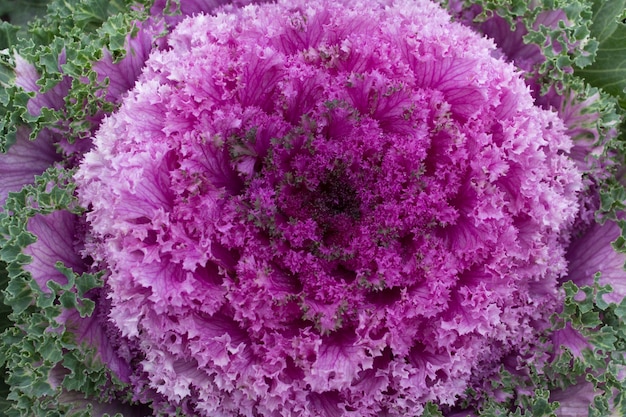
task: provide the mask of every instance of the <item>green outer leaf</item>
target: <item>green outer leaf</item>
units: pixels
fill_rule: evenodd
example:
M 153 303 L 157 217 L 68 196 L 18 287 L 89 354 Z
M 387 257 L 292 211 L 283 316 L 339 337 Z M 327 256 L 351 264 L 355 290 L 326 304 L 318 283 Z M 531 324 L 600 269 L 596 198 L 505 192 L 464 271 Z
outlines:
M 27 23 L 37 16 L 43 15 L 45 12 L 47 4 L 50 0 L 0 0 L 0 16 L 14 25 L 21 26 L 26 26 Z
M 575 68 L 575 74 L 581 77 L 591 85 L 603 89 L 608 93 L 618 98 L 621 107 L 626 109 L 626 26 L 621 21 L 626 5 L 626 0 L 593 0 L 593 17 L 590 32 L 591 36 L 599 43 L 596 53 L 595 60 L 591 65 L 585 66 L 581 65 Z
M 603 89 L 607 92 L 618 97 L 621 108 L 626 108 L 626 25 L 618 22 L 615 29 L 610 36 L 605 39 L 599 46 L 596 57 L 596 61 L 591 65 L 584 68 L 576 69 L 575 73 L 583 78 L 592 85 Z
M 626 4 L 626 0 L 594 0 L 593 9 L 594 16 L 592 24 L 590 28 L 591 34 L 597 41 L 601 43 L 607 40 L 613 33 L 616 30 L 620 16 L 623 12 Z
M 17 44 L 17 38 L 20 28 L 11 24 L 7 22 L 0 22 L 0 50 L 4 49 L 9 48 Z

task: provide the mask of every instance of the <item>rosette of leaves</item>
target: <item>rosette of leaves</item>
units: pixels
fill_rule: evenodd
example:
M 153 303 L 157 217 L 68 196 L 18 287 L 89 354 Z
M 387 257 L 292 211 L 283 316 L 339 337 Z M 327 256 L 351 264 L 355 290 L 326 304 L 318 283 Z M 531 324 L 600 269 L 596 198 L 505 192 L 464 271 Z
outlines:
M 418 2 L 429 21 L 415 13 L 415 2 L 395 2 L 388 13 L 375 4 L 262 5 L 249 8 L 203 0 L 145 2 L 94 1 L 50 2 L 44 18 L 23 27 L 3 23 L 2 111 L 2 174 L 0 229 L 7 310 L 2 350 L 7 378 L 8 415 L 102 415 L 106 413 L 184 415 L 380 415 L 570 415 L 589 408 L 592 416 L 622 411 L 624 237 L 620 237 L 624 194 L 620 185 L 619 84 L 600 74 L 611 70 L 607 56 L 620 34 L 620 2 L 547 2 L 480 1 L 447 5 L 458 21 L 495 40 L 495 46 L 454 23 L 429 2 Z M 19 25 L 22 11 L 11 9 L 7 16 Z M 376 13 L 367 23 L 353 16 Z M 541 138 L 541 148 L 527 147 Z M 531 120 L 522 127 L 519 114 Z

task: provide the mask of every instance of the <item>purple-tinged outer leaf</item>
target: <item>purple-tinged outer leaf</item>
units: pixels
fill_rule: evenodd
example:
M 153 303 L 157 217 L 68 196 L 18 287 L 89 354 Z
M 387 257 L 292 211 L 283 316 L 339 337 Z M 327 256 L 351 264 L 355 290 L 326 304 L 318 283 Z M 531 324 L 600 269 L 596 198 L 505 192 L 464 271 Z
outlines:
M 47 282 L 51 280 L 63 285 L 67 284 L 67 279 L 64 274 L 55 268 L 55 264 L 60 261 L 67 267 L 80 274 L 86 271 L 85 263 L 79 254 L 79 237 L 76 230 L 78 216 L 67 211 L 57 211 L 47 215 L 37 215 L 29 220 L 28 231 L 32 233 L 37 237 L 37 241 L 24 249 L 24 253 L 32 257 L 32 262 L 24 267 L 32 276 L 44 292 L 49 292 Z
M 593 223 L 582 233 L 574 237 L 568 249 L 569 273 L 565 279 L 571 280 L 578 286 L 592 286 L 594 282 L 594 274 L 600 273 L 599 285 L 609 285 L 613 286 L 613 292 L 603 296 L 606 302 L 619 304 L 626 295 L 626 273 L 624 266 L 626 259 L 626 254 L 617 252 L 610 244 L 620 236 L 620 227 L 614 222 L 608 221 L 604 224 Z
M 25 185 L 33 182 L 35 176 L 44 172 L 48 167 L 61 160 L 61 156 L 57 152 L 51 136 L 42 134 L 38 140 L 34 141 L 29 140 L 29 131 L 25 128 L 19 128 L 17 134 L 17 141 L 11 146 L 6 154 L 0 154 L 0 207 L 4 204 L 9 192 L 17 192 Z
M 165 31 L 164 23 L 152 18 L 150 18 L 143 22 L 137 22 L 134 30 L 126 37 L 126 55 L 119 61 L 115 63 L 111 53 L 106 48 L 103 52 L 104 55 L 102 59 L 93 64 L 93 68 L 97 75 L 97 80 L 102 83 L 106 79 L 108 79 L 108 86 L 106 92 L 106 100 L 113 103 L 119 102 L 128 90 L 132 88 L 139 77 L 146 61 L 149 55 L 156 43 L 158 36 Z

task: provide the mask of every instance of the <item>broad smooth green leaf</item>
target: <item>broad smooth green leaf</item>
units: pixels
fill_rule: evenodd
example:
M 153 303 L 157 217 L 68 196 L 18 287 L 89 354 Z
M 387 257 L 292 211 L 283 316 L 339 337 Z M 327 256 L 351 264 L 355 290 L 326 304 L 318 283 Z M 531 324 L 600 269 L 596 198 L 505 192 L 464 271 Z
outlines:
M 595 11 L 594 22 L 591 28 L 592 35 L 600 41 L 595 62 L 591 65 L 584 68 L 576 68 L 575 73 L 585 79 L 589 84 L 602 89 L 618 98 L 621 107 L 626 109 L 626 26 L 617 20 L 624 8 L 626 0 L 601 0 L 595 4 L 599 5 Z
M 12 47 L 17 43 L 17 35 L 19 31 L 18 27 L 11 24 L 3 21 L 4 22 L 0 22 L 0 50 Z
M 19 1 L 15 0 L 0 0 L 0 15 L 2 19 L 10 22 L 15 25 L 24 26 L 32 19 L 37 16 L 43 15 L 47 7 L 48 0 L 23 0 Z
M 617 17 L 622 13 L 626 4 L 626 0 L 594 0 L 593 12 L 594 14 L 592 26 L 590 27 L 591 35 L 595 37 L 597 41 L 601 43 L 607 40 L 613 33 L 617 29 L 618 23 Z

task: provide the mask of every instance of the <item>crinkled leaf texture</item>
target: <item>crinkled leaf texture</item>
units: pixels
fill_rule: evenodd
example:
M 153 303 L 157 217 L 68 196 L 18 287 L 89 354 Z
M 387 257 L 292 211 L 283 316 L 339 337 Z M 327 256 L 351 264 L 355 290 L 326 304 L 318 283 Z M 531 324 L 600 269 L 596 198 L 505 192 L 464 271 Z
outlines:
M 129 52 L 129 61 L 135 60 L 134 51 L 126 42 L 133 38 L 138 20 L 146 20 L 146 14 L 139 5 L 140 1 L 82 0 L 70 3 L 56 0 L 51 1 L 46 16 L 32 21 L 26 33 L 18 32 L 16 27 L 6 26 L 6 43 L 11 47 L 0 54 L 0 81 L 3 85 L 0 89 L 0 150 L 7 150 L 16 140 L 17 126 L 28 125 L 32 140 L 45 130 L 57 132 L 66 143 L 90 137 L 104 115 L 114 109 L 115 103 L 111 96 L 119 91 L 115 84 L 109 92 L 100 74 L 91 65 L 101 60 L 103 55 L 109 53 L 118 61 Z M 26 92 L 35 93 L 34 100 L 27 96 Z M 141 44 L 144 33 L 140 33 L 137 43 Z M 26 74 L 20 71 L 20 66 L 29 70 Z M 159 36 L 155 33 L 151 33 L 151 38 Z
M 120 380 L 128 379 L 128 364 L 118 349 L 122 346 L 114 339 L 115 332 L 107 332 L 106 320 L 107 304 L 99 299 L 102 284 L 99 275 L 88 272 L 76 246 L 77 229 L 80 225 L 69 173 L 58 169 L 47 169 L 35 182 L 16 193 L 11 193 L 6 202 L 5 212 L 0 213 L 1 258 L 6 267 L 8 280 L 3 301 L 13 309 L 9 316 L 14 325 L 3 330 L 0 361 L 6 368 L 6 380 L 9 386 L 5 415 L 12 416 L 88 415 L 88 409 L 93 407 L 93 411 L 132 410 L 130 404 L 122 404 L 116 392 L 121 388 Z
M 537 108 L 516 68 L 493 57 L 494 44 L 451 20 L 446 13 L 430 1 L 360 2 L 313 2 L 283 2 L 237 9 L 215 16 L 199 15 L 181 22 L 168 40 L 169 47 L 152 53 L 139 80 L 116 114 L 105 120 L 77 174 L 78 191 L 96 240 L 89 254 L 109 267 L 113 322 L 146 355 L 141 364 L 152 388 L 191 414 L 211 415 L 420 415 L 429 402 L 452 407 L 470 388 L 486 393 L 506 356 L 514 369 L 528 361 L 540 367 L 549 348 L 539 336 L 550 326 L 549 317 L 559 306 L 559 281 L 566 272 L 565 247 L 577 211 L 581 177 L 568 153 L 572 144 L 556 114 Z

